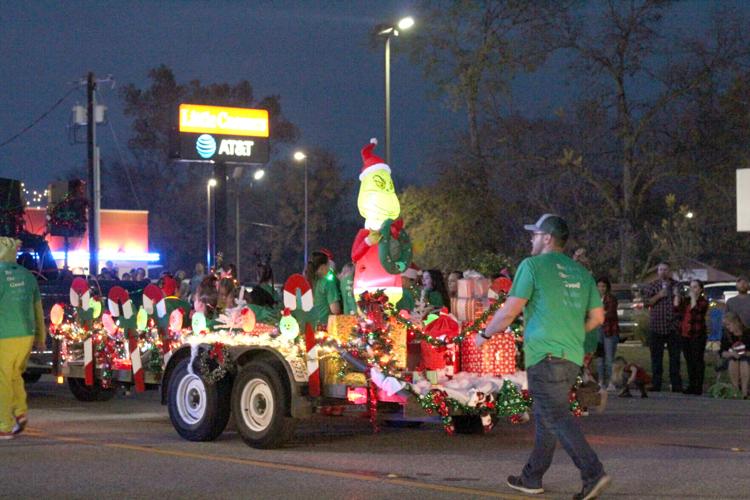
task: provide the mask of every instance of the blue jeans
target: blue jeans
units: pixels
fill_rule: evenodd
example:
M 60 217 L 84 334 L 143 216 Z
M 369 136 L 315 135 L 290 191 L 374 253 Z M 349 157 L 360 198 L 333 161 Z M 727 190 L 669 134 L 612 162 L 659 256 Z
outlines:
M 663 373 L 663 355 L 666 343 L 669 355 L 669 373 L 672 391 L 677 392 L 682 391 L 682 387 L 680 371 L 681 343 L 681 337 L 675 331 L 667 335 L 660 335 L 652 331 L 649 341 L 650 345 L 652 369 L 653 374 L 652 385 L 655 391 L 661 390 Z
M 612 367 L 617 347 L 619 343 L 619 336 L 606 336 L 600 328 L 599 336 L 599 342 L 603 344 L 604 357 L 599 360 L 598 372 L 600 385 L 604 385 L 605 386 L 611 382 L 612 371 Z
M 595 483 L 604 473 L 603 467 L 596 454 L 587 442 L 577 420 L 570 412 L 569 392 L 575 382 L 581 368 L 574 363 L 563 359 L 547 356 L 544 360 L 528 368 L 527 373 L 530 393 L 533 398 L 533 412 L 535 419 L 535 442 L 533 450 L 522 472 L 523 485 L 534 488 L 542 486 L 542 478 L 551 464 L 558 439 L 579 470 L 585 487 Z

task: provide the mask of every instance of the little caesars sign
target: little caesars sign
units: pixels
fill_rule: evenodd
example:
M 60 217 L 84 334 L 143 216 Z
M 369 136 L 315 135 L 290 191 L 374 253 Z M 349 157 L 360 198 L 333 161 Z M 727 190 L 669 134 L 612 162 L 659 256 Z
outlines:
M 269 161 L 269 127 L 268 114 L 266 110 L 187 104 L 181 104 L 179 110 L 180 156 L 182 160 L 219 161 L 234 163 L 263 164 Z

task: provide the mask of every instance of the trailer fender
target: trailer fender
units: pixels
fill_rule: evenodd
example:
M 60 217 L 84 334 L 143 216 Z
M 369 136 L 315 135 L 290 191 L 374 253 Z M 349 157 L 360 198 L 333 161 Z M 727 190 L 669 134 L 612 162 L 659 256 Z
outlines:
M 165 365 L 164 372 L 162 376 L 161 393 L 161 404 L 166 406 L 168 398 L 168 385 L 173 371 L 175 367 L 182 359 L 190 357 L 190 345 L 185 345 L 175 351 L 171 351 L 165 355 Z

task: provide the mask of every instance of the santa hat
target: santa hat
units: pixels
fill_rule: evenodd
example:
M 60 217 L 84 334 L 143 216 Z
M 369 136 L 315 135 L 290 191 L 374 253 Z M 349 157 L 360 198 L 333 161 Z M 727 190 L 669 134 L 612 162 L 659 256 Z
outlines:
M 325 248 L 321 248 L 320 247 L 319 252 L 322 253 L 327 257 L 329 261 L 333 261 L 334 259 L 334 255 L 329 249 Z
M 421 269 L 417 267 L 414 263 L 411 263 L 409 267 L 402 273 L 402 277 L 411 278 L 409 279 L 415 280 L 417 279 L 419 274 L 421 271 Z
M 164 276 L 162 279 L 161 287 L 165 295 L 169 297 L 174 295 L 177 289 L 177 283 L 175 279 L 170 276 Z
M 378 142 L 376 138 L 371 138 L 369 144 L 362 148 L 361 153 L 363 165 L 359 178 L 360 182 L 369 173 L 379 170 L 383 170 L 389 173 L 391 172 L 390 167 L 385 163 L 383 159 L 373 153 L 373 151 Z

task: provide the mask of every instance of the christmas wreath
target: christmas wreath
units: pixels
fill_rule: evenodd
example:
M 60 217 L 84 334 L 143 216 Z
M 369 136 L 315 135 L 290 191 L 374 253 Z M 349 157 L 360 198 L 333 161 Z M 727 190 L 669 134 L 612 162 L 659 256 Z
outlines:
M 412 256 L 412 247 L 410 239 L 405 230 L 401 228 L 398 232 L 398 237 L 394 237 L 391 231 L 391 226 L 396 222 L 391 219 L 387 219 L 383 224 L 381 231 L 381 238 L 379 243 L 378 252 L 380 263 L 387 272 L 391 274 L 399 274 L 405 271 L 411 262 Z

